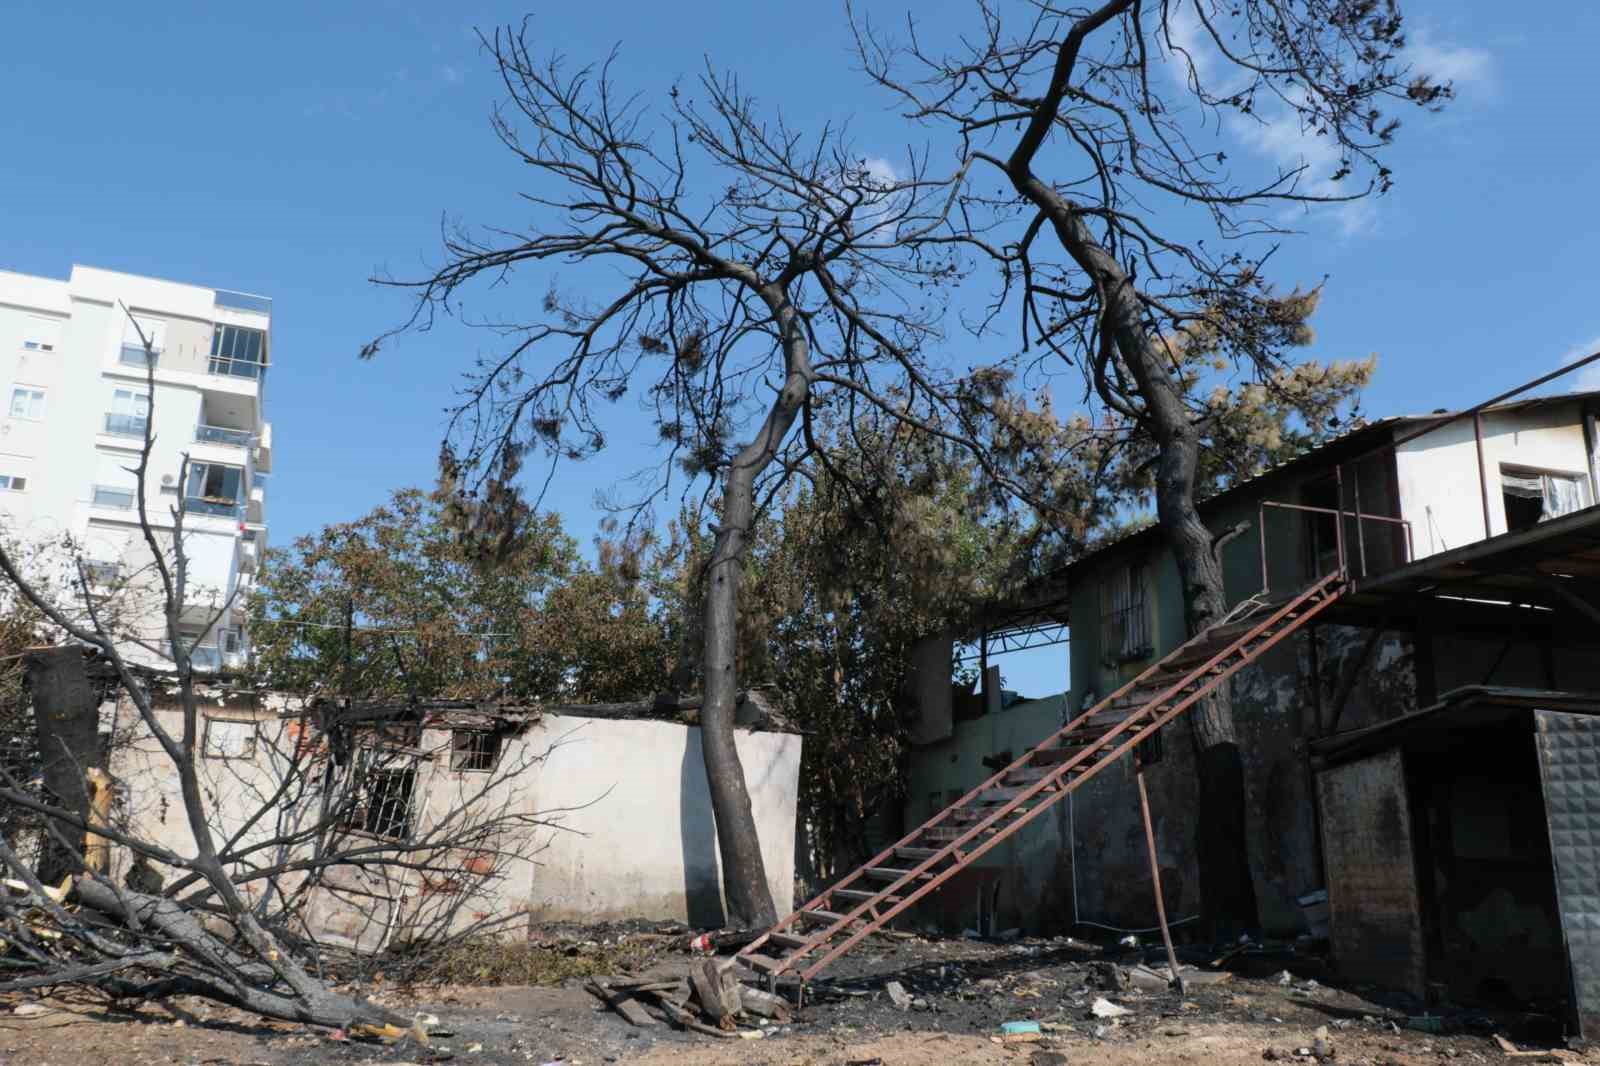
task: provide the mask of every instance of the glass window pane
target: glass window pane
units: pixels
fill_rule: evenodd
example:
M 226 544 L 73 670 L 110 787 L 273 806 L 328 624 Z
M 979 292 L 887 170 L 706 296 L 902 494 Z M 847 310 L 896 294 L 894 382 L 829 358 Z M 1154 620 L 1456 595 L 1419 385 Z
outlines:
M 223 327 L 217 325 L 214 329 L 211 351 L 211 356 L 217 356 L 220 352 L 220 346 L 223 334 Z
M 214 494 L 219 497 L 237 501 L 239 497 L 242 469 L 237 468 L 223 467 L 219 469 L 222 475 L 219 480 L 218 491 Z
M 247 341 L 244 358 L 250 362 L 260 362 L 260 346 L 261 336 L 260 332 L 254 330 L 244 331 L 247 335 Z
M 206 471 L 206 464 L 194 464 L 190 467 L 186 494 L 191 497 L 196 497 L 202 494 Z
M 10 411 L 11 416 L 25 416 L 26 412 L 27 397 L 23 390 L 15 389 L 13 394 Z

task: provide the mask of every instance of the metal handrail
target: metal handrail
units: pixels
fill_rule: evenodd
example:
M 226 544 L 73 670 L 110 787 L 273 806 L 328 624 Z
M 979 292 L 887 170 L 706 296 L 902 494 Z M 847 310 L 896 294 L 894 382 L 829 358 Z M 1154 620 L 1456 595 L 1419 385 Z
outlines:
M 213 355 L 208 357 L 208 373 L 213 375 L 257 379 L 263 377 L 268 365 L 263 362 L 238 359 L 226 356 Z
M 196 426 L 195 439 L 198 442 L 215 443 L 249 448 L 253 440 L 253 434 L 248 431 L 212 426 L 203 423 Z
M 1368 577 L 1364 539 L 1360 538 L 1361 522 L 1367 520 L 1386 522 L 1403 527 L 1406 539 L 1405 558 L 1403 565 L 1412 561 L 1414 554 L 1413 528 L 1410 520 L 1390 516 L 1370 514 L 1338 508 L 1328 508 L 1277 501 L 1260 500 L 1258 504 L 1258 535 L 1263 595 L 1270 593 L 1265 522 L 1265 512 L 1267 507 L 1336 516 L 1337 520 L 1335 525 L 1337 569 L 1348 574 L 1349 570 L 1344 534 L 1344 519 L 1348 517 L 1356 519 L 1358 536 L 1360 543 L 1360 577 Z

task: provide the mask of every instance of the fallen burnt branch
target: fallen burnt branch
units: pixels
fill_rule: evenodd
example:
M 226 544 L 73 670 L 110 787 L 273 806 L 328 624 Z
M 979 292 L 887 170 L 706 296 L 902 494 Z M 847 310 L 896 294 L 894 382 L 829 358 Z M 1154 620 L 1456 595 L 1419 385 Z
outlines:
M 760 1019 L 784 1024 L 792 1019 L 792 1007 L 783 997 L 740 984 L 733 974 L 711 959 L 697 960 L 688 977 L 670 980 L 636 981 L 590 979 L 585 988 L 632 1025 L 646 1027 L 657 1025 L 661 1020 L 646 1007 L 651 1004 L 662 1017 L 678 1027 L 720 1038 L 760 1035 L 758 1030 L 738 1030 L 737 1019 Z

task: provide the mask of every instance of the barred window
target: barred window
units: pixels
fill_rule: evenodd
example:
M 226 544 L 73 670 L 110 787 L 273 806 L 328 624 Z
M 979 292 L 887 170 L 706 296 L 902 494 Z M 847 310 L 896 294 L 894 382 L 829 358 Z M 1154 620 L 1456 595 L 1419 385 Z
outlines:
M 1114 663 L 1146 657 L 1154 650 L 1149 608 L 1148 569 L 1142 561 L 1118 569 L 1107 578 L 1102 590 L 1102 652 L 1107 661 Z

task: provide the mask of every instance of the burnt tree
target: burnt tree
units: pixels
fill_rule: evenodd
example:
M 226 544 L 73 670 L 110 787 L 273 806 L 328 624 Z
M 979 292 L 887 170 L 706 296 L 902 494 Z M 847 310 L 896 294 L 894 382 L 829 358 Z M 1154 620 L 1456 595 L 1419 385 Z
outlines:
M 959 253 L 948 223 L 964 165 L 934 175 L 916 154 L 892 165 L 863 158 L 836 129 L 808 135 L 763 118 L 735 81 L 714 72 L 652 98 L 617 88 L 608 63 L 573 70 L 531 54 L 524 29 L 500 30 L 486 40 L 506 96 L 492 123 L 502 144 L 527 167 L 533 221 L 518 229 L 446 227 L 443 264 L 422 279 L 376 279 L 412 291 L 417 301 L 407 322 L 367 347 L 369 357 L 398 332 L 433 329 L 443 316 L 460 316 L 467 286 L 492 308 L 495 287 L 531 271 L 543 281 L 507 290 L 504 309 L 477 312 L 466 322 L 493 331 L 501 350 L 473 369 L 444 450 L 443 473 L 458 495 L 463 534 L 482 537 L 489 549 L 530 512 L 513 484 L 529 453 L 545 452 L 552 462 L 584 459 L 607 448 L 604 410 L 626 399 L 650 410 L 661 442 L 640 498 L 615 502 L 640 518 L 672 489 L 702 500 L 715 539 L 704 572 L 700 630 L 703 680 L 702 739 L 732 925 L 766 925 L 775 917 L 732 725 L 740 672 L 736 652 L 740 575 L 757 513 L 788 478 L 825 456 L 815 429 L 824 410 L 849 423 L 852 412 L 869 410 L 977 453 L 997 485 L 1020 485 L 1019 465 L 995 461 L 981 442 L 998 389 L 960 376 L 927 353 L 944 311 L 940 290 L 959 281 Z M 564 291 L 550 272 L 567 268 Z
M 909 26 L 902 40 L 856 17 L 857 49 L 869 74 L 975 167 L 961 198 L 969 246 L 998 272 L 1000 293 L 984 326 L 1013 313 L 1026 347 L 1081 374 L 1089 397 L 1146 457 L 1141 473 L 1182 578 L 1186 621 L 1191 634 L 1218 622 L 1226 608 L 1217 542 L 1196 511 L 1198 473 L 1208 464 L 1238 476 L 1220 450 L 1218 415 L 1196 384 L 1195 351 L 1215 355 L 1217 375 L 1233 370 L 1294 405 L 1316 391 L 1317 382 L 1289 363 L 1283 350 L 1305 339 L 1306 293 L 1277 297 L 1265 281 L 1266 260 L 1290 226 L 1286 211 L 1354 200 L 1388 190 L 1392 176 L 1379 157 L 1396 130 L 1393 105 L 1438 107 L 1451 91 L 1407 67 L 1399 6 L 1392 0 L 1118 0 L 1090 5 L 1027 4 L 1022 9 L 978 0 L 975 31 L 946 53 Z M 1210 924 L 1222 934 L 1255 926 L 1256 904 L 1246 853 L 1243 770 L 1228 695 L 1221 691 L 1191 713 L 1203 808 L 1198 818 L 1202 891 Z M 1259 164 L 1248 151 L 1253 133 L 1268 129 L 1300 135 L 1310 148 L 1300 159 Z

